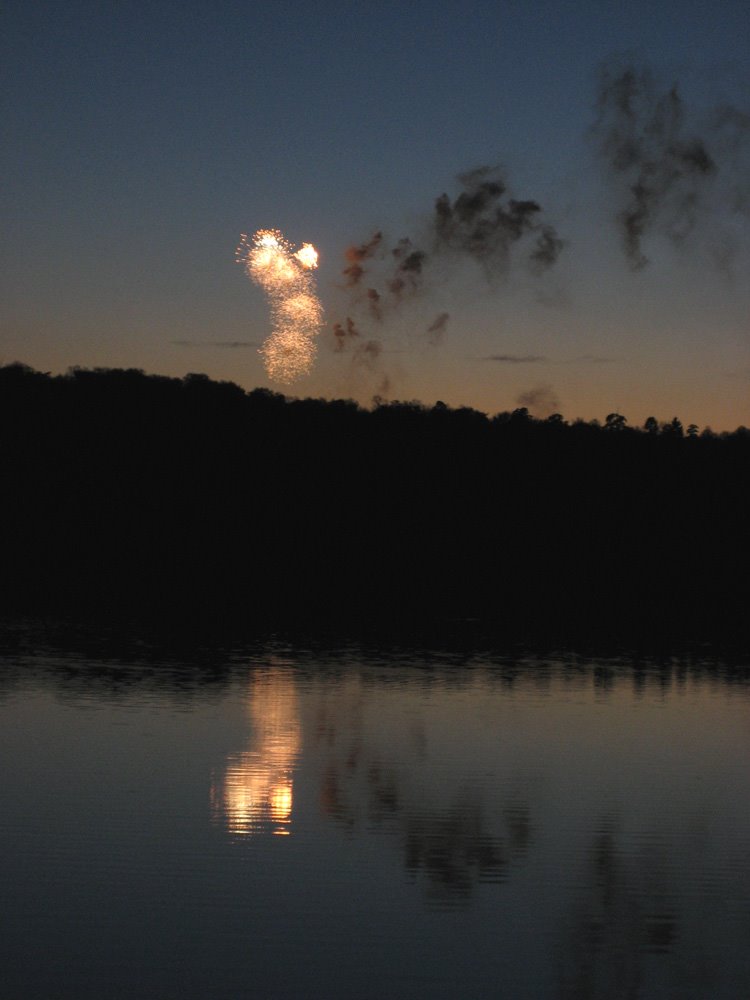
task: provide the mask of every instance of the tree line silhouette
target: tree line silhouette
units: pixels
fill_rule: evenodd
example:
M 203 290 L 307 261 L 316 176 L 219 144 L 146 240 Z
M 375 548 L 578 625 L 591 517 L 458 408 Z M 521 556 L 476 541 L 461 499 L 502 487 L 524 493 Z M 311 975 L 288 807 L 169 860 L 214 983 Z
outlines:
M 368 410 L 349 400 L 291 399 L 263 388 L 250 391 L 194 373 L 181 379 L 143 374 L 141 370 L 75 369 L 55 377 L 16 363 L 0 368 L 0 454 L 4 473 L 0 612 L 239 618 L 249 626 L 370 623 L 396 627 L 419 621 L 474 618 L 513 634 L 666 634 L 708 639 L 747 636 L 750 468 L 750 430 L 719 433 L 649 417 L 642 428 L 631 428 L 622 414 L 610 413 L 603 422 L 532 417 L 524 408 L 491 416 L 466 407 L 378 401 Z

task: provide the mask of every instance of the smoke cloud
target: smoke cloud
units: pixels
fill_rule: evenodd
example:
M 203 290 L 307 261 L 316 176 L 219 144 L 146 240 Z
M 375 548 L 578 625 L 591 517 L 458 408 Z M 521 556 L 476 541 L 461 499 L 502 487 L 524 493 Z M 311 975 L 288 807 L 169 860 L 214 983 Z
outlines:
M 699 135 L 687 122 L 686 110 L 678 84 L 660 92 L 649 70 L 627 66 L 617 68 L 605 67 L 600 74 L 596 104 L 597 118 L 593 130 L 599 153 L 607 169 L 623 186 L 623 204 L 616 214 L 625 254 L 632 269 L 640 270 L 650 262 L 643 249 L 644 238 L 654 231 L 664 235 L 674 244 L 681 244 L 693 233 L 702 210 L 708 206 L 710 195 L 715 194 L 712 211 L 748 211 L 740 191 L 748 189 L 740 181 L 739 156 L 750 130 L 750 116 L 727 105 L 712 114 Z M 717 175 L 723 172 L 722 183 L 717 186 Z
M 427 328 L 427 333 L 431 344 L 436 345 L 441 342 L 445 333 L 450 316 L 449 312 L 441 312 Z
M 535 417 L 545 418 L 560 410 L 560 401 L 550 384 L 541 384 L 521 393 L 517 396 L 516 401 L 519 406 L 524 407 Z
M 419 287 L 423 269 L 427 256 L 426 252 L 415 247 L 409 237 L 400 239 L 396 246 L 392 249 L 391 254 L 396 263 L 395 273 L 386 286 L 393 296 L 399 297 L 406 291 L 412 291 Z
M 345 252 L 344 287 L 353 290 L 357 301 L 366 275 L 370 277 L 364 297 L 370 317 L 380 322 L 387 307 L 394 307 L 421 288 L 432 265 L 439 259 L 445 264 L 465 258 L 481 265 L 489 281 L 506 274 L 515 259 L 526 264 L 534 274 L 540 274 L 555 264 L 565 245 L 552 224 L 542 221 L 542 208 L 537 201 L 516 199 L 510 196 L 507 182 L 499 167 L 483 166 L 458 176 L 460 191 L 452 200 L 446 192 L 437 197 L 420 240 L 406 235 L 388 247 L 381 231 L 377 231 L 368 241 L 348 247 Z
M 346 248 L 342 287 L 349 293 L 349 316 L 332 326 L 334 352 L 349 354 L 352 368 L 383 376 L 381 395 L 389 390 L 389 379 L 383 374 L 382 345 L 380 339 L 363 339 L 361 331 L 370 323 L 380 324 L 409 300 L 436 284 L 448 282 L 468 262 L 478 267 L 489 283 L 505 276 L 513 266 L 523 266 L 536 277 L 555 265 L 566 244 L 552 224 L 544 219 L 542 207 L 536 200 L 513 198 L 505 175 L 499 167 L 486 165 L 457 176 L 458 192 L 452 197 L 447 193 L 439 194 L 418 235 L 405 235 L 393 243 L 379 230 L 366 240 Z M 446 337 L 450 313 L 442 310 L 424 327 L 427 343 L 438 347 Z
M 351 317 L 346 317 L 344 323 L 334 322 L 332 330 L 334 337 L 334 351 L 340 353 L 345 350 L 348 342 L 353 338 L 358 338 L 360 334 L 354 322 Z
M 355 351 L 352 358 L 353 366 L 358 367 L 378 379 L 376 390 L 376 398 L 386 397 L 390 394 L 391 380 L 388 374 L 384 371 L 381 358 L 383 347 L 379 340 L 371 339 L 361 344 Z
M 366 294 L 368 306 L 368 310 L 370 314 L 375 320 L 380 321 L 382 320 L 382 311 L 380 303 L 381 297 L 379 292 L 374 288 L 368 288 Z
M 535 274 L 540 274 L 555 264 L 565 245 L 564 241 L 558 236 L 554 227 L 544 224 L 541 228 L 534 247 L 530 254 L 530 262 L 532 270 Z
M 358 372 L 377 379 L 376 393 L 378 397 L 387 397 L 390 391 L 391 379 L 385 371 L 382 360 L 383 346 L 381 341 L 376 339 L 362 340 L 362 335 L 355 322 L 351 317 L 347 316 L 343 323 L 337 322 L 333 324 L 332 331 L 334 339 L 334 353 L 347 353 L 351 346 L 350 361 L 352 372 Z
M 738 216 L 750 216 L 750 115 L 726 103 L 699 119 L 686 104 L 679 83 L 663 86 L 648 69 L 614 60 L 600 71 L 596 95 L 595 122 L 590 131 L 599 156 L 617 191 L 616 220 L 626 260 L 635 272 L 648 266 L 649 237 L 658 235 L 678 246 L 702 233 L 708 253 L 728 272 L 745 232 L 736 226 Z M 394 240 L 379 229 L 367 239 L 346 248 L 342 279 L 348 295 L 347 318 L 333 327 L 336 352 L 348 351 L 353 363 L 365 367 L 381 363 L 378 352 L 366 345 L 380 345 L 380 340 L 366 340 L 376 326 L 387 321 L 413 299 L 427 309 L 428 294 L 465 278 L 473 268 L 492 285 L 520 269 L 537 280 L 556 266 L 567 245 L 537 199 L 516 197 L 504 168 L 489 163 L 457 175 L 454 191 L 439 193 L 417 229 Z M 553 413 L 560 404 L 550 385 L 532 387 L 519 398 L 519 403 L 538 415 Z M 431 345 L 441 344 L 447 335 L 449 315 L 433 306 L 432 321 L 427 314 L 416 324 Z M 547 361 L 543 356 L 499 353 L 483 359 L 506 364 L 532 364 Z M 612 359 L 592 356 L 578 360 L 593 364 L 610 363 Z
M 375 254 L 382 240 L 382 232 L 376 232 L 368 241 L 357 246 L 350 246 L 345 251 L 345 257 L 347 264 L 343 271 L 347 286 L 352 287 L 359 283 L 365 272 L 364 262 Z
M 540 222 L 541 206 L 535 200 L 518 200 L 509 196 L 507 182 L 498 167 L 483 166 L 459 176 L 458 180 L 463 190 L 452 202 L 445 192 L 435 201 L 433 225 L 437 248 L 467 255 L 483 265 L 490 276 L 505 273 L 510 265 L 512 251 L 527 235 L 532 238 L 531 245 L 526 247 L 525 256 L 535 270 L 543 270 L 555 263 L 564 245 L 553 226 Z

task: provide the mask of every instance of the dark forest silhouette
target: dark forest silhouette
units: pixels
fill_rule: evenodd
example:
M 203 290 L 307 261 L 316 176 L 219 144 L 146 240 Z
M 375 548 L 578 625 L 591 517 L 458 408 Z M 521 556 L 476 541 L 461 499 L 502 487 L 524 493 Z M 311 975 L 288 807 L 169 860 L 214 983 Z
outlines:
M 511 634 L 662 634 L 711 639 L 748 635 L 750 430 L 721 433 L 648 419 L 642 428 L 631 428 L 620 414 L 609 414 L 603 423 L 532 418 L 524 408 L 490 417 L 473 409 L 406 402 L 379 403 L 369 411 L 348 400 L 289 399 L 265 389 L 245 390 L 195 373 L 181 379 L 146 375 L 138 370 L 75 370 L 54 377 L 17 364 L 0 367 L 1 453 L 4 473 L 0 612 L 239 618 L 250 627 L 369 623 L 392 627 L 472 617 Z

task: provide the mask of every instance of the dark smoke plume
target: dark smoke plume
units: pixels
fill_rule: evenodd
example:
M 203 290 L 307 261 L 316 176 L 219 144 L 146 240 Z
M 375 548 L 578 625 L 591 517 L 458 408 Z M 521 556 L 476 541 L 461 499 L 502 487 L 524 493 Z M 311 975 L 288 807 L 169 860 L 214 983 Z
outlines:
M 351 317 L 346 317 L 343 323 L 337 322 L 333 323 L 332 331 L 334 339 L 334 352 L 342 354 L 348 351 L 350 346 L 354 347 L 350 354 L 350 365 L 352 369 L 366 372 L 368 376 L 377 377 L 376 394 L 378 399 L 385 397 L 390 393 L 391 381 L 383 366 L 381 358 L 383 347 L 382 342 L 376 339 L 361 340 L 361 334 L 354 321 Z
M 345 257 L 347 264 L 343 271 L 347 286 L 352 287 L 358 285 L 365 272 L 364 261 L 372 257 L 376 252 L 382 240 L 382 232 L 376 232 L 368 241 L 362 244 L 348 247 L 345 252 Z
M 348 342 L 352 339 L 360 336 L 355 324 L 351 317 L 347 317 L 343 324 L 338 322 L 334 323 L 332 330 L 335 340 L 334 350 L 339 353 L 344 351 Z
M 447 328 L 448 321 L 451 315 L 447 312 L 441 312 L 427 328 L 427 333 L 431 344 L 436 345 L 441 342 Z
M 726 104 L 715 109 L 711 118 L 711 126 L 715 133 L 715 143 L 722 160 L 722 167 L 731 174 L 732 182 L 727 193 L 729 211 L 747 217 L 750 213 L 750 164 L 747 159 L 750 148 L 750 114 Z
M 565 244 L 552 226 L 546 224 L 541 227 L 541 231 L 535 242 L 534 248 L 530 254 L 530 260 L 533 271 L 538 274 L 555 264 Z
M 382 320 L 382 311 L 380 303 L 381 295 L 375 288 L 368 288 L 366 294 L 369 312 L 372 317 L 373 318 L 378 321 Z
M 663 233 L 675 244 L 683 242 L 694 230 L 700 209 L 721 166 L 731 172 L 727 146 L 734 146 L 735 154 L 746 140 L 750 118 L 742 112 L 726 107 L 715 113 L 705 130 L 705 138 L 689 133 L 685 121 L 685 108 L 677 83 L 664 92 L 659 92 L 649 71 L 628 66 L 617 71 L 607 68 L 601 73 L 597 101 L 597 118 L 593 131 L 602 157 L 609 170 L 624 179 L 628 191 L 627 202 L 617 215 L 627 259 L 633 269 L 641 269 L 649 262 L 641 247 L 644 237 L 653 230 Z M 721 204 L 721 210 L 743 211 L 738 200 L 734 205 Z M 734 185 L 733 177 L 727 177 L 730 188 Z
M 376 340 L 368 340 L 356 349 L 354 359 L 360 361 L 368 367 L 372 367 L 378 360 L 383 350 L 381 342 Z
M 392 256 L 396 262 L 396 273 L 388 283 L 388 289 L 394 296 L 398 297 L 406 291 L 413 291 L 418 287 L 427 255 L 424 251 L 414 247 L 409 237 L 401 239 L 391 252 Z
M 447 194 L 442 194 L 435 203 L 433 224 L 437 247 L 466 254 L 485 266 L 489 274 L 505 273 L 510 263 L 511 250 L 529 233 L 537 237 L 527 257 L 536 269 L 543 270 L 555 263 L 564 245 L 551 224 L 540 223 L 541 206 L 534 200 L 517 200 L 507 196 L 507 185 L 498 168 L 485 166 L 462 175 L 458 179 L 464 190 L 451 202 Z
M 552 225 L 541 220 L 542 208 L 535 200 L 516 200 L 509 195 L 507 183 L 498 167 L 483 166 L 457 177 L 462 190 L 452 201 L 446 192 L 437 198 L 422 239 L 419 243 L 407 236 L 402 238 L 389 248 L 384 245 L 383 235 L 379 230 L 366 242 L 351 246 L 345 251 L 346 265 L 343 271 L 346 288 L 358 289 L 365 274 L 372 270 L 365 264 L 372 259 L 378 274 L 378 288 L 371 279 L 366 292 L 367 309 L 371 317 L 380 321 L 386 309 L 397 305 L 420 288 L 434 259 L 440 257 L 444 259 L 468 258 L 481 265 L 489 279 L 505 274 L 515 258 L 523 260 L 537 275 L 555 264 L 565 244 Z
M 383 369 L 381 358 L 383 350 L 382 343 L 378 340 L 371 339 L 358 346 L 352 357 L 352 364 L 365 370 L 371 375 L 379 379 L 376 389 L 376 399 L 389 396 L 391 385 L 391 380 L 389 376 Z
M 534 416 L 542 418 L 547 417 L 560 410 L 560 401 L 550 384 L 540 384 L 518 395 L 516 399 L 518 405 L 526 408 Z

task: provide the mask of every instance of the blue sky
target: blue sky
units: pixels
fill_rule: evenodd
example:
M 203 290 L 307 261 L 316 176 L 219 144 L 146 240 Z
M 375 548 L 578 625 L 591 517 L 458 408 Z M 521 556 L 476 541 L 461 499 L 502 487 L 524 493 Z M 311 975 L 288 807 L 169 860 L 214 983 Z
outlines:
M 724 428 L 750 423 L 750 220 L 746 209 L 717 215 L 717 199 L 707 201 L 695 230 L 678 247 L 656 230 L 643 241 L 650 265 L 637 273 L 627 265 L 617 221 L 625 188 L 604 170 L 591 135 L 599 67 L 615 60 L 651 67 L 659 94 L 678 80 L 690 136 L 703 128 L 719 105 L 750 113 L 750 11 L 745 3 L 541 3 L 489 2 L 373 3 L 54 3 L 6 4 L 2 29 L 3 240 L 0 358 L 57 371 L 72 365 L 127 365 L 170 374 L 200 371 L 250 387 L 269 384 L 255 347 L 268 333 L 267 303 L 232 260 L 239 233 L 277 226 L 295 243 L 311 240 L 322 253 L 317 283 L 327 319 L 314 372 L 287 391 L 300 395 L 441 399 L 494 412 L 515 407 L 521 397 L 537 400 L 540 414 L 554 403 L 568 417 L 602 418 L 615 408 L 637 424 L 650 414 Z M 381 228 L 392 243 L 405 234 L 422 241 L 438 194 L 458 195 L 457 175 L 481 165 L 501 165 L 514 197 L 536 199 L 566 244 L 556 265 L 537 280 L 515 264 L 501 279 L 489 281 L 470 261 L 438 266 L 416 296 L 378 325 L 357 314 L 362 337 L 377 340 L 383 351 L 370 367 L 332 349 L 331 325 L 360 308 L 342 286 L 343 251 Z M 748 141 L 720 152 L 740 181 L 747 176 Z M 439 345 L 423 335 L 431 320 L 445 310 L 451 316 Z

